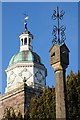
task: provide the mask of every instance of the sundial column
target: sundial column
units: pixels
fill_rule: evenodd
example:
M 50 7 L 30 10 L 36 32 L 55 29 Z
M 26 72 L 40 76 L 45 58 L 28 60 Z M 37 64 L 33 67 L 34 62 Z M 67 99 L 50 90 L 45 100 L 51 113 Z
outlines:
M 65 74 L 65 69 L 63 69 L 61 65 L 59 64 L 61 63 L 53 65 L 51 66 L 54 68 L 56 80 L 56 119 L 60 118 L 58 119 L 61 120 L 64 118 L 64 120 L 66 120 L 66 87 Z
M 50 61 L 51 65 L 53 68 L 55 72 L 56 82 L 56 119 L 63 120 L 61 119 L 67 120 L 67 111 L 66 107 L 67 109 L 67 105 L 66 102 L 67 104 L 66 95 L 66 78 L 65 80 L 66 76 L 65 73 L 67 66 L 68 68 L 69 62 L 69 50 L 65 44 L 61 44 L 63 45 L 53 45 L 51 49 L 50 50 Z
M 65 31 L 66 27 L 64 25 L 60 25 L 60 21 L 62 20 L 65 13 L 62 9 L 60 12 L 58 5 L 57 8 L 57 10 L 54 10 L 52 15 L 52 19 L 56 21 L 57 21 L 57 25 L 55 25 L 54 24 L 52 33 L 53 37 L 52 42 L 53 44 L 50 50 L 50 61 L 51 65 L 53 68 L 55 72 L 56 82 L 56 119 L 59 120 L 57 119 L 62 120 L 67 120 L 67 109 L 66 109 L 67 107 L 66 102 L 67 104 L 66 95 L 66 88 L 65 71 L 69 64 L 69 50 L 66 45 L 65 42 L 66 37 L 65 35 Z

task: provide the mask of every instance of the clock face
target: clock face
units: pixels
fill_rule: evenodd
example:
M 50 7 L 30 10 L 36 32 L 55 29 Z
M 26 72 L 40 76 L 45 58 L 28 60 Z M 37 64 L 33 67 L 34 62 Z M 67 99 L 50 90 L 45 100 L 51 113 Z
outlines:
M 21 79 L 24 79 L 24 77 L 27 81 L 32 75 L 32 73 L 26 68 L 25 68 L 19 73 L 19 77 L 20 75 Z
M 41 84 L 43 81 L 44 80 L 45 80 L 44 76 L 43 75 L 40 70 L 36 72 L 35 75 L 35 80 L 36 82 Z
M 9 83 L 12 84 L 13 83 L 17 75 L 12 71 L 9 77 L 8 85 Z

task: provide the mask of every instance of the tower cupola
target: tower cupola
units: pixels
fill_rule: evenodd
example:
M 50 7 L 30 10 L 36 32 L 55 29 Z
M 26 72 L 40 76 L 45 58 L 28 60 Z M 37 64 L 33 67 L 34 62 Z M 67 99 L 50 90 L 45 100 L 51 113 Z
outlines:
M 28 16 L 24 18 L 24 27 L 25 31 L 23 32 L 22 33 L 19 37 L 20 39 L 20 53 L 22 51 L 31 50 L 32 52 L 33 47 L 32 46 L 32 42 L 33 36 L 30 32 L 29 30 L 28 32 L 27 24 Z
M 20 48 L 19 52 L 13 55 L 6 70 L 5 69 L 7 76 L 7 86 L 5 90 L 5 93 L 21 87 L 24 83 L 24 78 L 26 82 L 25 83 L 26 85 L 31 87 L 33 88 L 37 88 L 37 89 L 41 88 L 41 89 L 45 87 L 47 72 L 47 70 L 41 60 L 40 56 L 36 53 L 33 51 L 32 42 L 33 36 L 30 32 L 29 30 L 28 32 L 27 23 L 28 17 L 29 16 L 25 17 L 24 22 L 24 32 L 19 36 L 20 40 Z

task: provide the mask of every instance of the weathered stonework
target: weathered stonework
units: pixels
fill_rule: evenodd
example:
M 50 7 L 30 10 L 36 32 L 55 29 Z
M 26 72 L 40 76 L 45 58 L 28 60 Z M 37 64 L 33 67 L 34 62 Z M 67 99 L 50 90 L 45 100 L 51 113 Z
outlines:
M 25 84 L 21 86 L 19 86 L 21 87 L 10 92 L 3 94 L 0 98 L 0 119 L 1 119 L 4 113 L 4 109 L 7 107 L 14 107 L 12 108 L 16 111 L 14 112 L 20 111 L 24 117 L 24 114 L 27 107 L 29 107 L 30 101 L 33 96 L 37 93 L 41 94 L 43 92 L 41 90 L 33 88 L 30 87 Z
M 61 45 L 53 45 L 51 49 L 50 50 L 50 62 L 55 72 L 56 82 L 56 119 L 59 120 L 67 120 L 67 106 L 66 102 L 67 104 L 66 99 L 66 86 L 65 73 L 66 69 L 69 64 L 69 50 L 65 44 Z
M 57 71 L 55 72 L 56 80 L 56 117 L 59 118 L 64 118 L 66 120 L 66 105 L 65 98 L 66 91 L 65 87 L 66 89 L 66 84 L 64 79 L 65 75 L 65 70 L 59 70 L 61 71 Z

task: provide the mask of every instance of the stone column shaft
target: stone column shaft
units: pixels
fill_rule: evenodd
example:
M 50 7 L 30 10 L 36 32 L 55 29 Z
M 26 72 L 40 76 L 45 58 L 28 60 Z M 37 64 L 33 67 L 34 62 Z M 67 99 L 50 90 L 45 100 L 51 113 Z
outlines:
M 56 118 L 59 119 L 57 118 L 63 119 L 64 117 L 64 120 L 66 120 L 66 105 L 65 100 L 66 88 L 65 90 L 66 86 L 65 81 L 66 83 L 65 78 L 65 70 L 61 69 L 63 70 L 59 70 L 55 71 L 56 81 Z
M 55 72 L 56 82 L 56 120 L 67 120 L 67 101 L 66 97 L 67 99 L 66 95 L 67 97 L 66 90 L 66 74 L 65 76 L 66 72 L 66 68 L 68 67 L 69 63 L 69 52 L 70 52 L 68 48 L 65 43 L 60 45 L 55 44 L 51 47 L 50 52 L 50 61 L 51 65 L 53 68 Z

